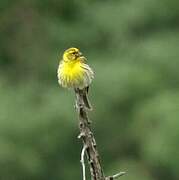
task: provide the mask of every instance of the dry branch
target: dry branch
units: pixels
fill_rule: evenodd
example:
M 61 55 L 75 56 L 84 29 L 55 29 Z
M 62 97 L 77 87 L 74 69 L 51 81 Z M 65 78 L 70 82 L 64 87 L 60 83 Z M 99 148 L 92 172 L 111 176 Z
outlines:
M 112 180 L 117 178 L 125 174 L 125 172 L 121 172 L 115 175 L 111 176 L 105 177 L 100 161 L 99 154 L 97 150 L 97 147 L 95 139 L 93 134 L 91 130 L 90 123 L 87 110 L 85 107 L 83 100 L 83 92 L 77 89 L 75 89 L 76 99 L 76 109 L 78 114 L 79 122 L 79 127 L 80 133 L 78 137 L 78 138 L 82 139 L 83 143 L 83 148 L 81 154 L 81 159 L 83 174 L 83 180 L 86 180 L 85 164 L 84 159 L 84 154 L 86 154 L 90 170 L 91 178 L 91 180 Z

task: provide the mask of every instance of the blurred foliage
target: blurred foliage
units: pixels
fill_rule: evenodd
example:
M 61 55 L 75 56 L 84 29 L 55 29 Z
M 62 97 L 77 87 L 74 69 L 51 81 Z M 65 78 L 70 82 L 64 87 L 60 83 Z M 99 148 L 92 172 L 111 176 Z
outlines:
M 72 46 L 79 47 L 87 57 L 89 63 L 95 71 L 95 79 L 90 90 L 90 95 L 94 110 L 90 115 L 93 125 L 106 174 L 112 174 L 119 170 L 124 170 L 129 173 L 122 179 L 129 180 L 136 180 L 140 179 L 147 180 L 179 180 L 178 170 L 179 164 L 179 123 L 178 119 L 179 115 L 179 50 L 179 4 L 178 0 L 152 0 L 106 1 L 97 0 L 90 1 L 68 0 L 33 0 L 29 1 L 15 0 L 0 0 L 0 7 L 0 128 L 0 179 L 7 180 L 56 180 L 77 179 L 81 178 L 81 169 L 79 161 L 81 142 L 76 139 L 78 134 L 77 119 L 74 108 L 74 94 L 70 91 L 60 88 L 57 83 L 56 72 L 59 60 L 64 49 Z

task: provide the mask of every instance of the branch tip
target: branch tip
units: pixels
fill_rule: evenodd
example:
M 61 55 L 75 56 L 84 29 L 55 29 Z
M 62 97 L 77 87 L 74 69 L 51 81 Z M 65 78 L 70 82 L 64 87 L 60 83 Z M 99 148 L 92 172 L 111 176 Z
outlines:
M 113 180 L 118 178 L 126 174 L 126 172 L 120 172 L 116 174 L 115 175 L 106 177 L 106 180 Z
M 78 136 L 78 139 L 80 139 L 86 135 L 84 133 L 80 133 Z

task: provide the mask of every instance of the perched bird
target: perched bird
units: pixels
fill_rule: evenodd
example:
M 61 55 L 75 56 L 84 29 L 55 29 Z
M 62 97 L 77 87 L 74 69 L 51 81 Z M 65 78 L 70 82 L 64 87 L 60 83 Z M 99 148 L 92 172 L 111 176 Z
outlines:
M 87 96 L 90 83 L 91 83 L 93 78 L 94 78 L 94 74 L 92 70 L 89 66 L 89 65 L 85 63 L 86 61 L 86 59 L 82 54 L 79 49 L 75 48 L 69 48 L 64 52 L 63 57 L 59 64 L 57 75 L 58 77 L 58 81 L 61 86 L 65 88 L 72 88 L 78 91 L 80 91 L 83 96 L 83 102 L 86 108 L 90 110 L 92 109 L 92 108 L 89 101 Z

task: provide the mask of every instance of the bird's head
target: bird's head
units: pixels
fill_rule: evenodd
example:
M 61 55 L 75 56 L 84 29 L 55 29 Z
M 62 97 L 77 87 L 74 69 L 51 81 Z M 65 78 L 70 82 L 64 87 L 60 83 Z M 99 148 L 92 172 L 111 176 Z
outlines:
M 74 48 L 70 48 L 66 50 L 65 51 L 63 55 L 63 60 L 66 61 L 72 61 L 76 60 L 81 57 L 82 57 L 82 53 L 78 50 L 80 49 Z

